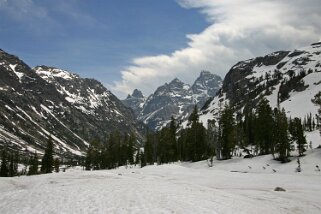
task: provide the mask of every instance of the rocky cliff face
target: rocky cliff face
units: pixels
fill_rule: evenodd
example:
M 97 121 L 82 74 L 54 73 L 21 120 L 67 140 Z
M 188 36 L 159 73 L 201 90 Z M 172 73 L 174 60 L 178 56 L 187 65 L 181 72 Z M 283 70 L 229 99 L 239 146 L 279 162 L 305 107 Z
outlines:
M 308 47 L 301 48 L 293 51 L 280 51 L 264 56 L 240 62 L 233 66 L 227 74 L 223 82 L 223 86 L 219 93 L 207 107 L 203 110 L 201 118 L 206 125 L 207 119 L 214 118 L 218 115 L 219 109 L 223 108 L 226 103 L 233 106 L 236 111 L 241 110 L 246 105 L 254 109 L 258 102 L 264 97 L 269 100 L 271 106 L 275 107 L 278 105 L 286 110 L 288 116 L 304 118 L 303 117 L 310 113 L 314 116 L 317 112 L 318 107 L 312 102 L 314 97 L 321 89 L 320 85 L 321 81 L 321 43 L 315 43 Z
M 146 99 L 143 95 L 142 92 L 137 89 L 135 89 L 132 94 L 133 95 L 128 95 L 127 97 L 123 102 L 125 105 L 126 106 L 130 108 L 134 111 L 135 115 L 138 116 L 142 110 L 143 108 L 144 102 L 145 104 Z
M 156 91 L 146 99 L 136 90 L 134 91 L 133 95 L 129 95 L 123 102 L 134 110 L 138 116 L 138 120 L 144 122 L 147 126 L 153 130 L 158 130 L 167 124 L 173 116 L 176 120 L 184 120 L 191 112 L 194 106 L 197 105 L 200 109 L 210 97 L 214 97 L 220 87 L 221 87 L 222 81 L 220 77 L 207 71 L 202 71 L 200 75 L 192 86 L 184 83 L 176 78 L 170 82 L 158 87 Z
M 123 132 L 132 132 L 138 135 L 137 124 L 133 111 L 126 107 L 108 90 L 99 82 L 95 80 L 81 78 L 77 75 L 60 69 L 44 66 L 39 66 L 32 69 L 17 57 L 1 51 L 0 58 L 0 144 L 22 150 L 33 152 L 37 150 L 40 154 L 43 150 L 49 137 L 54 141 L 57 153 L 69 153 L 72 155 L 81 155 L 88 145 L 88 141 L 96 138 L 101 139 L 105 139 L 108 133 L 117 130 Z

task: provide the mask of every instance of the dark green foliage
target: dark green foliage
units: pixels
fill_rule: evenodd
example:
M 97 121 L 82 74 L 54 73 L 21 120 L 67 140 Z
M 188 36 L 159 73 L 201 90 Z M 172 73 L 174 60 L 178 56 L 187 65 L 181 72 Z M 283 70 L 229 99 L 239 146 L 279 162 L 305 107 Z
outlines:
M 18 164 L 19 158 L 17 154 L 11 153 L 9 157 L 10 157 L 9 160 L 9 176 L 12 177 L 17 175 L 18 171 Z
M 277 159 L 284 163 L 289 161 L 290 152 L 291 150 L 291 146 L 288 133 L 288 123 L 284 108 L 282 111 L 275 109 L 274 112 L 274 121 L 273 140 L 275 147 L 273 150 L 273 152 L 278 154 L 278 158 Z
M 50 137 L 47 143 L 47 146 L 45 150 L 45 153 L 42 159 L 41 166 L 41 172 L 44 173 L 52 173 L 53 169 L 53 143 L 51 138 Z
M 155 143 L 154 138 L 155 140 L 155 135 L 151 133 L 147 133 L 146 141 L 144 147 L 145 157 L 147 165 L 148 164 L 152 164 L 156 161 L 154 157 L 154 147 Z
M 235 138 L 235 121 L 233 115 L 233 111 L 231 107 L 227 106 L 226 105 L 224 109 L 222 112 L 219 123 L 220 128 L 220 132 L 219 139 L 221 146 L 221 152 L 220 159 L 230 159 L 232 155 L 232 152 L 234 148 L 236 143 Z
M 306 75 L 306 73 L 305 72 L 301 72 L 297 75 L 295 75 L 294 71 L 290 70 L 289 69 L 288 73 L 290 77 L 290 80 L 287 81 L 285 80 L 282 82 L 279 90 L 279 98 L 278 102 L 280 103 L 289 98 L 289 94 L 292 90 L 300 92 L 300 91 L 304 91 L 308 86 L 305 86 L 304 81 L 302 80 Z
M 306 139 L 304 135 L 303 126 L 300 119 L 298 118 L 294 118 L 294 119 L 290 121 L 289 130 L 292 137 L 292 140 L 297 143 L 297 147 L 299 154 L 299 156 L 303 156 L 304 152 L 306 151 L 305 147 L 307 144 L 307 143 Z
M 7 157 L 7 153 L 6 149 L 4 149 L 2 150 L 1 159 L 0 175 L 0 177 L 8 177 L 9 175 L 9 169 Z
M 318 105 L 319 108 L 317 118 L 316 117 L 317 121 L 317 125 L 316 123 L 317 128 L 320 128 L 321 114 L 321 91 L 317 93 L 314 97 L 314 99 L 312 99 L 312 102 L 317 105 Z M 321 133 L 321 128 L 320 130 L 320 135 Z
M 29 168 L 28 175 L 34 175 L 38 174 L 38 170 L 39 164 L 37 153 L 35 152 L 33 157 L 30 159 L 29 164 Z
M 60 166 L 60 162 L 59 158 L 55 158 L 54 161 L 54 169 L 57 174 L 60 170 L 59 168 Z
M 252 109 L 247 106 L 245 106 L 244 111 L 244 120 L 243 124 L 244 136 L 244 146 L 250 145 L 254 145 L 254 139 L 255 123 L 256 117 L 255 119 L 255 114 L 253 114 Z
M 271 144 L 273 137 L 273 119 L 272 110 L 266 99 L 262 99 L 258 106 L 257 112 L 257 116 L 255 130 L 256 138 L 256 144 L 260 154 L 263 155 L 270 154 L 271 152 Z
M 1 153 L 1 160 L 0 173 L 0 177 L 12 177 L 18 175 L 18 167 L 19 157 L 18 153 L 10 152 L 7 151 L 7 148 L 4 148 Z
M 197 106 L 195 106 L 193 111 L 189 118 L 188 125 L 186 129 L 181 131 L 181 134 L 178 140 L 178 156 L 180 160 L 187 161 L 194 161 L 192 162 L 203 160 L 208 158 L 214 152 L 212 148 L 212 153 L 208 141 L 208 137 L 207 132 L 202 123 L 199 122 L 199 118 L 198 113 Z
M 110 134 L 106 142 L 102 143 L 98 140 L 93 140 L 88 148 L 87 153 L 85 160 L 85 169 L 87 170 L 112 169 L 121 166 L 130 164 L 134 164 L 134 157 L 135 149 L 134 145 L 136 141 L 134 135 L 127 135 L 122 136 L 119 132 L 115 132 Z
M 146 162 L 144 152 L 141 152 L 140 155 L 140 159 L 141 167 L 142 169 L 145 165 L 146 167 Z

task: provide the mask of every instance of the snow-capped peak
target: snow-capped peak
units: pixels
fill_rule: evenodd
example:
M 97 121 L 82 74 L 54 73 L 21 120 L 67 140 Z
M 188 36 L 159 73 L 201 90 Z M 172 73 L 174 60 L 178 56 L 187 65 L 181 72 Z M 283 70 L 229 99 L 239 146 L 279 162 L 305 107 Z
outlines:
M 73 74 L 67 71 L 53 67 L 43 66 L 43 65 L 41 66 L 37 66 L 33 69 L 37 74 L 43 78 L 49 80 L 47 79 L 56 78 L 61 78 L 67 80 L 69 80 L 75 78 L 79 78 L 79 76 L 75 74 Z

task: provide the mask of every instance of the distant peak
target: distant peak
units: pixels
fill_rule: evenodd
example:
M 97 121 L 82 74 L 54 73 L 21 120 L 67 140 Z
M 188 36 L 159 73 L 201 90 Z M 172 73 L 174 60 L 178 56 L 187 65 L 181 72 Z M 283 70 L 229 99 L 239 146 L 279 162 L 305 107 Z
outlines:
M 204 70 L 202 72 L 201 70 L 200 76 L 209 75 L 213 74 L 212 73 L 208 71 Z
M 58 68 L 54 67 L 43 65 L 39 65 L 35 67 L 34 70 L 53 70 Z
M 43 65 L 39 65 L 41 66 L 36 66 L 36 67 L 32 69 L 41 76 L 43 77 L 46 76 L 57 77 L 65 79 L 72 79 L 74 77 L 80 77 L 76 74 L 74 74 L 68 71 L 54 67 Z
M 139 90 L 138 89 L 134 89 L 134 90 L 131 96 L 137 98 L 144 98 L 143 93 Z
M 173 79 L 169 84 L 174 84 L 179 83 L 180 84 L 184 84 L 182 81 L 177 78 Z

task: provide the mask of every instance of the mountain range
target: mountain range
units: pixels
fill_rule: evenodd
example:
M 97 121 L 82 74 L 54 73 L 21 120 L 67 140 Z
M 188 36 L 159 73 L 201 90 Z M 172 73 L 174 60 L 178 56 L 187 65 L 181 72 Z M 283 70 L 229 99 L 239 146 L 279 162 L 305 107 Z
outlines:
M 52 67 L 44 66 L 38 66 L 32 69 L 20 59 L 1 50 L 0 53 L 0 146 L 8 146 L 22 151 L 42 153 L 49 138 L 53 140 L 57 153 L 76 155 L 81 155 L 87 148 L 90 141 L 94 139 L 105 140 L 109 133 L 116 131 L 123 132 L 131 132 L 140 137 L 138 129 L 140 125 L 136 119 L 132 110 L 123 105 L 123 103 L 99 82 L 93 79 L 82 78 L 76 74 L 73 74 L 67 71 Z
M 155 131 L 159 130 L 167 124 L 171 119 L 173 117 L 178 120 L 183 120 L 187 118 L 196 104 L 200 109 L 210 97 L 214 97 L 222 85 L 222 80 L 220 76 L 213 74 L 208 71 L 202 71 L 199 76 L 191 86 L 182 82 L 177 78 L 176 78 L 170 82 L 158 87 L 155 92 L 146 98 L 142 94 L 139 90 L 135 89 L 132 95 L 129 95 L 123 102 L 124 104 L 133 109 L 137 116 L 138 120 L 143 122 L 151 129 Z
M 254 109 L 262 98 L 266 98 L 272 107 L 284 108 L 289 117 L 298 117 L 303 118 L 310 115 L 319 121 L 318 111 L 319 107 L 314 101 L 321 90 L 321 43 L 315 43 L 309 46 L 290 51 L 279 51 L 263 56 L 239 62 L 232 67 L 223 80 L 219 76 L 203 70 L 193 84 L 189 85 L 176 78 L 170 82 L 158 87 L 153 94 L 146 97 L 137 89 L 122 102 L 99 82 L 93 79 L 82 78 L 78 75 L 58 68 L 43 65 L 31 68 L 17 57 L 0 50 L 0 147 L 7 146 L 21 151 L 42 153 L 49 139 L 53 140 L 57 153 L 67 155 L 83 155 L 92 139 L 105 140 L 110 133 L 116 131 L 123 133 L 133 132 L 139 139 L 143 139 L 142 130 L 146 129 L 142 122 L 150 129 L 155 131 L 159 130 L 169 122 L 172 116 L 179 121 L 183 127 L 187 125 L 187 118 L 196 104 L 200 110 L 200 119 L 205 127 L 208 120 L 217 119 L 225 105 L 229 104 L 236 112 L 241 111 L 245 108 Z

